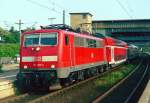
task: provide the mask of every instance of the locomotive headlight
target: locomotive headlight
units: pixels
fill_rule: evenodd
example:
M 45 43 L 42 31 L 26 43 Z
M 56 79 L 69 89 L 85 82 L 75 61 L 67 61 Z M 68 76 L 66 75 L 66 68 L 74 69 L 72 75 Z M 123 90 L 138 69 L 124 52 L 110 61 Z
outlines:
M 55 65 L 51 65 L 51 68 L 55 68 Z
M 36 51 L 39 51 L 40 49 L 40 47 L 38 47 L 37 46 Z
M 27 65 L 24 65 L 24 69 L 27 69 Z

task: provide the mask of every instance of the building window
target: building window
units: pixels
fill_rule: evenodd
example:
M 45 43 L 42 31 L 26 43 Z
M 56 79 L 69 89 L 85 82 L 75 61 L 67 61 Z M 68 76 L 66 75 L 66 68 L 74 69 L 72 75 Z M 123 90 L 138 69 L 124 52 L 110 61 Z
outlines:
M 87 17 L 87 15 L 85 14 L 83 14 L 83 19 L 86 19 Z

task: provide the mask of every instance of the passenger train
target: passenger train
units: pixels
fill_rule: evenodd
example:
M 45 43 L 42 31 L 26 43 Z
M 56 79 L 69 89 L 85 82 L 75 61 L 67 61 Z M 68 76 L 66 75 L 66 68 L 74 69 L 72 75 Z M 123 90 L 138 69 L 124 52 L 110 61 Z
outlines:
M 126 42 L 109 37 L 105 36 L 101 37 L 97 37 L 92 35 L 87 35 L 83 33 L 77 32 L 76 32 L 68 26 L 64 25 L 48 25 L 50 26 L 41 27 L 41 29 L 39 30 L 35 30 L 23 33 L 21 38 L 20 57 L 20 71 L 17 75 L 17 84 L 19 88 L 27 89 L 28 88 L 50 88 L 58 84 L 61 86 L 65 86 L 70 84 L 74 82 L 75 81 L 83 80 L 87 78 L 98 74 L 106 70 L 112 66 L 113 65 L 117 65 L 126 61 L 127 59 L 128 46 Z

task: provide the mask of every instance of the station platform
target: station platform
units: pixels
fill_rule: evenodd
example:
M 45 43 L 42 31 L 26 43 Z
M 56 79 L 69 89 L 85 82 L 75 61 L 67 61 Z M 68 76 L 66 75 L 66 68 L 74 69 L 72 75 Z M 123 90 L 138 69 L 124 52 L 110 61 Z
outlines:
M 138 102 L 139 103 L 150 103 L 150 79 L 145 89 Z
M 16 79 L 16 75 L 19 71 L 19 64 L 4 64 L 2 68 L 3 73 L 2 71 L 0 74 L 0 84 L 7 81 L 14 81 Z
M 2 70 L 4 71 L 8 71 L 15 70 L 19 69 L 19 64 L 3 64 Z
M 13 83 L 16 78 L 16 75 L 19 71 L 18 67 L 19 69 L 19 64 L 4 64 L 2 69 L 3 71 L 4 72 L 0 73 L 0 99 L 2 99 L 15 94 L 15 89 Z

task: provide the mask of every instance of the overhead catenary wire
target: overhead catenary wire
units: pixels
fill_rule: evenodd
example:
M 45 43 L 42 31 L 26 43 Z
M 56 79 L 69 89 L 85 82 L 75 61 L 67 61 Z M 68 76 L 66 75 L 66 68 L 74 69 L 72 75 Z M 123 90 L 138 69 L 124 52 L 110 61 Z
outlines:
M 54 9 L 56 7 L 62 10 L 60 11 L 64 13 L 65 10 L 65 14 L 68 14 L 64 16 L 66 16 L 70 17 L 69 14 L 71 11 L 70 9 L 64 7 L 57 3 L 52 0 L 47 0 L 53 5 Z M 61 14 L 62 14 L 62 13 L 61 12 Z
M 69 12 L 67 8 L 67 10 L 58 4 L 56 4 L 56 3 L 49 0 L 54 7 L 52 8 L 50 8 L 50 7 L 35 1 L 36 0 L 25 0 L 35 5 L 39 6 L 43 8 L 48 9 L 60 15 L 63 15 L 64 11 L 64 10 Z M 59 9 L 59 11 L 55 9 L 55 6 L 57 6 L 57 8 L 61 8 L 62 10 L 61 12 Z M 68 16 L 69 18 L 69 15 L 65 15 Z M 69 14 L 68 12 L 67 14 Z M 64 19 L 64 16 L 63 17 Z
M 117 2 L 126 14 L 131 18 L 133 18 L 133 17 L 128 11 L 124 5 L 118 0 L 116 0 Z
M 70 10 L 69 9 L 64 7 L 57 3 L 52 0 L 48 0 L 49 2 L 53 4 L 53 5 L 58 7 L 59 8 L 68 12 L 70 12 Z
M 64 7 L 59 4 L 53 1 L 53 0 L 48 0 L 53 5 L 54 9 L 56 6 L 58 8 L 61 9 L 61 12 L 63 12 L 63 15 L 67 16 L 67 17 L 70 17 L 70 15 L 69 14 L 71 12 L 70 9 Z M 65 11 L 65 14 L 64 14 Z M 62 13 L 61 13 L 62 14 Z M 67 14 L 67 15 L 66 15 Z M 63 21 L 64 21 L 64 20 Z
M 129 11 L 133 13 L 134 11 L 130 4 L 130 2 L 128 0 L 126 1 L 127 7 L 129 10 Z
M 54 9 L 42 4 L 32 0 L 25 0 L 35 5 L 39 6 L 43 8 L 48 9 L 52 11 L 60 14 L 61 12 L 58 11 Z

